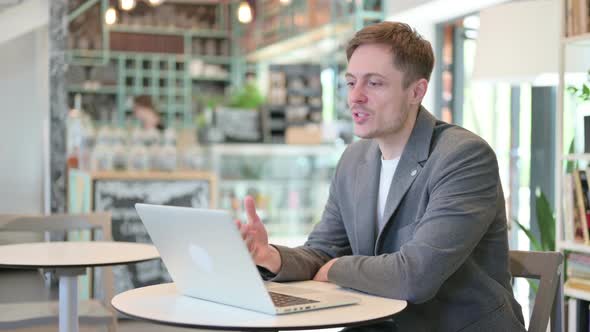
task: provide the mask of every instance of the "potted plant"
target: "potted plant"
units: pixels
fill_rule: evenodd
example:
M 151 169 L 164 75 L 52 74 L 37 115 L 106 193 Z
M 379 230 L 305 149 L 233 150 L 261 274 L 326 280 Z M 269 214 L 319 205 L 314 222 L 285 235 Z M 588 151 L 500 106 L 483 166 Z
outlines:
M 529 239 L 533 250 L 538 251 L 555 251 L 555 217 L 550 205 L 544 194 L 538 187 L 535 194 L 536 198 L 535 202 L 536 206 L 537 225 L 539 230 L 540 238 L 538 238 L 532 233 L 531 229 L 521 224 L 518 220 L 514 219 L 514 221 L 520 230 L 524 232 Z
M 579 100 L 584 102 L 590 100 L 590 88 L 586 83 L 582 83 L 582 86 L 580 87 L 571 86 L 571 85 L 567 87 L 567 91 L 572 95 L 578 98 Z M 590 81 L 590 69 L 587 73 L 587 79 L 589 83 Z

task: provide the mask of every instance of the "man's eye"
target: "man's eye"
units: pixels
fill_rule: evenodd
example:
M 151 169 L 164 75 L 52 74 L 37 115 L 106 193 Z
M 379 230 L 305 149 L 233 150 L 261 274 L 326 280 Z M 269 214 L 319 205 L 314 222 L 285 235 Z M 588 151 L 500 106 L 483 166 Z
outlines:
M 354 86 L 354 82 L 348 82 L 345 84 L 349 87 L 353 87 Z
M 379 86 L 382 84 L 379 82 L 371 82 L 370 80 L 369 85 L 370 86 Z

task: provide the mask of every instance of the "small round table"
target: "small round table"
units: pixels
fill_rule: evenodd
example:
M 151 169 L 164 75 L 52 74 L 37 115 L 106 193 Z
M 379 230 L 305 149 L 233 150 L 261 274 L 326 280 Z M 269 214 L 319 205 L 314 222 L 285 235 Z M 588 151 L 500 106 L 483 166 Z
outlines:
M 0 267 L 13 268 L 34 269 L 41 268 L 53 270 L 59 278 L 59 332 L 78 332 L 79 328 L 78 313 L 78 275 L 85 274 L 86 268 L 93 267 L 135 263 L 159 258 L 159 253 L 153 245 L 122 242 L 50 242 L 28 243 L 0 246 Z
M 271 315 L 225 305 L 181 295 L 177 290 L 174 283 L 170 283 L 144 287 L 131 290 L 119 294 L 113 298 L 112 305 L 117 311 L 132 317 L 160 324 L 185 327 L 224 330 L 295 330 L 350 326 L 376 322 L 384 320 L 403 310 L 407 305 L 406 301 L 383 298 L 343 289 L 334 284 L 311 281 L 286 283 L 292 286 L 344 293 L 355 296 L 361 299 L 359 303 L 352 305 L 281 315 Z

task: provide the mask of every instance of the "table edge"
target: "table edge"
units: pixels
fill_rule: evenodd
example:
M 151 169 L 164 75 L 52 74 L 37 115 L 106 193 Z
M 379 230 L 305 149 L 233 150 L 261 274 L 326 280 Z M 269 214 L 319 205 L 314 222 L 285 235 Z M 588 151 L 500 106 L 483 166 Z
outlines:
M 160 320 L 142 317 L 130 314 L 116 307 L 111 300 L 111 306 L 118 312 L 136 320 L 149 322 L 167 326 L 186 328 L 200 328 L 212 330 L 249 331 L 270 331 L 287 330 L 291 331 L 295 330 L 318 329 L 361 326 L 367 324 L 380 322 L 391 318 L 400 312 L 402 312 L 407 306 L 403 309 L 394 314 L 378 318 L 341 324 L 306 325 L 282 327 L 263 327 L 249 326 L 247 327 L 231 326 L 199 325 L 195 324 L 180 323 Z M 242 308 L 238 309 L 256 312 L 258 312 Z M 319 310 L 328 309 L 328 308 L 317 309 Z M 292 314 L 299 314 L 297 313 L 289 313 Z
M 0 268 L 19 269 L 36 269 L 43 268 L 47 269 L 58 268 L 77 268 L 96 267 L 100 267 L 111 266 L 132 264 L 144 262 L 156 259 L 160 259 L 160 256 L 154 256 L 156 257 L 142 259 L 138 260 L 132 260 L 118 261 L 114 263 L 77 264 L 70 264 L 36 265 L 15 265 L 11 264 L 9 265 L 0 263 Z

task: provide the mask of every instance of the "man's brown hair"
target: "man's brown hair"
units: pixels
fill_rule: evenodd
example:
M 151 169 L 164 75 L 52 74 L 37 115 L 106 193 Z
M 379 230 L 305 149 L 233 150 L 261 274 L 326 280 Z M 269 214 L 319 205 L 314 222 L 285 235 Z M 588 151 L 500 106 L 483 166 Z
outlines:
M 421 78 L 429 80 L 434 66 L 434 56 L 431 44 L 407 24 L 398 22 L 389 22 L 385 21 L 372 25 L 368 26 L 357 32 L 349 42 L 346 50 L 348 62 L 356 49 L 363 44 L 383 44 L 391 47 L 393 58 L 393 63 L 397 69 L 404 73 L 403 87 L 406 88 L 413 82 Z
M 135 96 L 133 100 L 135 105 L 140 106 L 156 111 L 156 108 L 152 100 L 151 96 L 147 95 L 137 95 L 139 96 Z

